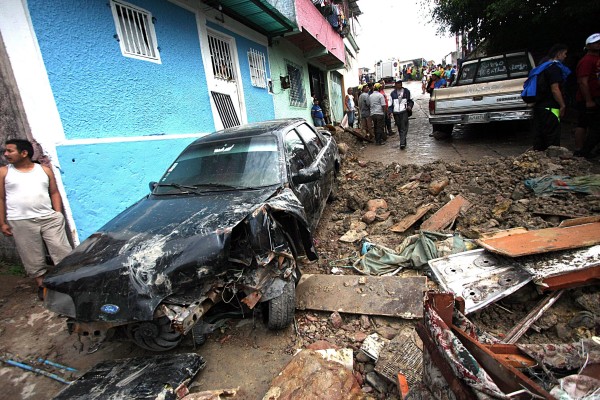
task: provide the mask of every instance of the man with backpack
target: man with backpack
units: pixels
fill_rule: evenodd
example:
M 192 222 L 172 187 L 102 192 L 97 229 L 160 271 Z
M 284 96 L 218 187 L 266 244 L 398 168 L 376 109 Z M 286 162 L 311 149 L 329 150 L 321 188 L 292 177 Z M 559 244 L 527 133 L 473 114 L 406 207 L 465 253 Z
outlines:
M 556 44 L 550 50 L 548 54 L 549 60 L 535 68 L 531 71 L 528 81 L 531 82 L 532 78 L 537 76 L 535 88 L 535 100 L 533 122 L 533 130 L 534 138 L 533 149 L 539 151 L 544 151 L 550 146 L 560 146 L 560 137 L 561 133 L 560 122 L 560 118 L 564 116 L 566 108 L 564 97 L 561 90 L 561 86 L 570 72 L 562 63 L 567 55 L 567 46 L 562 44 Z M 528 82 L 526 82 L 524 93 L 528 88 Z
M 394 119 L 400 136 L 400 148 L 401 150 L 405 149 L 409 122 L 408 119 L 411 114 L 412 116 L 412 109 L 414 105 L 409 89 L 403 88 L 403 82 L 399 79 L 395 84 L 395 89 L 391 93 L 391 106 L 390 110 L 393 114 Z

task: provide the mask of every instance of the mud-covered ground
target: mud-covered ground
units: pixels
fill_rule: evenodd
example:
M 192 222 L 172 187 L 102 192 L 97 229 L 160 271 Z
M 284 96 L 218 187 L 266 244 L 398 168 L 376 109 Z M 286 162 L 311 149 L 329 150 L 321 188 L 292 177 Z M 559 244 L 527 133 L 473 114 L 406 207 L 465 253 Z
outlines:
M 428 136 L 429 127 L 425 117 L 426 99 L 419 97 L 409 133 L 408 147 L 403 154 L 398 148 L 397 135 L 390 138 L 385 146 L 365 145 L 347 133 L 336 133 L 335 137 L 346 151 L 341 171 L 339 197 L 326 208 L 315 236 L 320 258 L 319 262 L 302 265 L 305 273 L 331 273 L 332 268 L 351 264 L 358 254 L 360 242 L 350 244 L 339 241 L 340 237 L 364 217 L 368 200 L 384 199 L 388 206 L 376 212 L 375 221 L 366 225 L 367 238 L 371 242 L 394 248 L 419 227 L 419 222 L 404 233 L 392 233 L 389 228 L 422 205 L 430 202 L 434 206 L 425 219 L 456 195 L 461 195 L 473 204 L 446 233 L 458 233 L 467 238 L 477 238 L 481 233 L 518 227 L 537 229 L 556 226 L 566 218 L 600 214 L 600 198 L 581 194 L 564 194 L 545 197 L 536 196 L 524 186 L 524 180 L 548 174 L 576 176 L 600 173 L 600 163 L 571 157 L 569 152 L 558 149 L 548 154 L 525 152 L 529 141 L 517 132 L 508 132 L 505 139 L 496 138 L 493 143 L 482 137 L 469 136 L 458 129 L 455 142 L 436 142 Z M 390 340 L 401 333 L 418 341 L 414 332 L 414 320 L 307 311 L 297 311 L 295 324 L 284 331 L 270 332 L 263 326 L 259 312 L 244 319 L 232 319 L 209 337 L 207 343 L 197 348 L 187 339 L 174 352 L 196 351 L 206 359 L 207 366 L 192 383 L 193 390 L 240 388 L 237 399 L 261 399 L 271 381 L 291 358 L 295 350 L 323 340 L 341 347 L 349 347 L 358 350 L 367 335 L 376 332 Z M 102 360 L 151 355 L 128 342 L 106 342 L 93 354 L 87 354 L 88 342 L 67 334 L 63 319 L 45 310 L 36 298 L 33 285 L 16 266 L 1 264 L 0 269 L 0 353 L 25 361 L 43 357 L 74 367 L 83 372 Z M 588 310 L 598 319 L 600 300 L 599 286 L 566 292 L 519 342 L 567 342 L 596 333 L 597 319 L 590 324 Z M 528 287 L 469 317 L 487 332 L 501 337 L 540 300 L 533 287 Z M 0 365 L 0 399 L 50 399 L 60 391 L 64 384 L 12 367 Z M 376 365 L 360 352 L 355 351 L 355 376 L 366 393 L 376 398 L 399 399 L 395 385 L 380 378 L 373 372 Z M 448 182 L 437 195 L 429 191 L 432 182 Z M 425 270 L 405 270 L 400 274 L 409 275 L 425 274 Z M 339 268 L 347 275 L 353 272 L 349 269 Z M 435 282 L 429 281 L 429 287 L 435 289 Z

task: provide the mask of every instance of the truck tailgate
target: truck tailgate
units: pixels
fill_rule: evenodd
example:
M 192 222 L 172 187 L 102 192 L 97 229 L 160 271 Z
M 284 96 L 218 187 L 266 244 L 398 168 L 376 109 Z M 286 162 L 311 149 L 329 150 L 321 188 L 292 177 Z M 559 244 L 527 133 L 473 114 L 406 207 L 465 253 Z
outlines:
M 472 112 L 478 112 L 499 109 L 525 108 L 526 104 L 520 96 L 526 78 L 514 79 L 494 82 L 473 84 L 448 88 L 436 89 L 432 99 L 435 103 L 435 115 L 444 114 Z

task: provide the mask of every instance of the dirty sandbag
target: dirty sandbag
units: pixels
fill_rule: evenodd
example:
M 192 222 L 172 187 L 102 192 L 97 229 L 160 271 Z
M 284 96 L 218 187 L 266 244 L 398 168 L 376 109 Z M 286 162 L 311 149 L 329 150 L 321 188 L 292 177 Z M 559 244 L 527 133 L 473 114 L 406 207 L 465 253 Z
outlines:
M 384 275 L 392 275 L 396 274 L 403 268 L 419 268 L 427 264 L 429 260 L 444 256 L 449 254 L 453 254 L 465 251 L 473 245 L 468 243 L 458 235 L 451 236 L 444 234 L 424 231 L 418 234 L 409 236 L 394 250 L 381 245 L 370 243 L 363 243 L 362 256 L 352 265 L 356 270 L 362 274 L 379 276 Z
M 561 176 L 545 175 L 541 177 L 529 179 L 525 181 L 525 186 L 534 192 L 538 196 L 548 196 L 559 193 L 574 192 L 589 194 L 597 196 L 600 195 L 600 174 L 594 174 L 590 175 L 573 177 L 567 176 Z

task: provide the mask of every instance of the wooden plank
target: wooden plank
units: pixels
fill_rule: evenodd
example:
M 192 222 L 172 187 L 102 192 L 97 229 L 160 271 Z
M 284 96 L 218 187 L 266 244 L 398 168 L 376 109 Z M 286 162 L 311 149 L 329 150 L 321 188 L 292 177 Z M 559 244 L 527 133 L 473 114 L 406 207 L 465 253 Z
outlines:
M 499 344 L 487 345 L 483 344 L 482 346 L 486 347 L 488 349 L 496 355 L 496 358 L 502 359 L 505 362 L 515 368 L 535 367 L 537 365 L 537 361 L 522 352 L 516 345 L 512 344 Z
M 479 239 L 476 241 L 479 245 L 492 252 L 512 257 L 516 257 L 534 254 L 539 254 L 553 251 L 573 249 L 592 246 L 600 243 L 600 222 L 564 227 L 556 227 L 543 229 L 488 239 Z
M 595 215 L 597 216 L 592 216 L 582 217 L 565 220 L 560 223 L 559 227 L 567 227 L 584 224 L 598 222 L 600 222 L 600 215 Z
M 415 214 L 411 214 L 406 216 L 398 223 L 392 226 L 390 229 L 393 232 L 401 233 L 406 231 L 408 229 L 421 218 L 430 210 L 433 208 L 433 204 L 427 204 L 418 208 Z
M 504 343 L 511 344 L 516 343 L 521 336 L 542 316 L 544 312 L 554 304 L 560 297 L 563 293 L 563 289 L 558 291 L 554 292 L 543 299 L 523 318 L 507 333 L 503 341 Z
M 430 231 L 435 232 L 440 231 L 449 226 L 454 221 L 461 211 L 468 209 L 471 205 L 471 203 L 459 194 L 456 197 L 447 203 L 428 219 L 422 223 L 419 230 L 426 231 Z
M 525 228 L 521 227 L 515 227 L 517 228 L 512 228 L 510 229 L 492 232 L 485 232 L 480 235 L 479 239 L 489 239 L 503 237 L 514 234 L 527 232 L 529 231 Z
M 373 139 L 370 138 L 365 135 L 363 135 L 361 131 L 353 128 L 346 128 L 343 130 L 351 134 L 357 138 L 371 143 L 373 142 Z
M 307 310 L 336 311 L 345 313 L 399 317 L 409 319 L 421 318 L 423 314 L 423 293 L 426 289 L 426 276 L 411 277 L 381 276 L 383 277 L 351 275 L 304 274 L 301 279 L 296 289 L 296 309 Z

